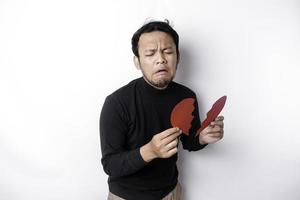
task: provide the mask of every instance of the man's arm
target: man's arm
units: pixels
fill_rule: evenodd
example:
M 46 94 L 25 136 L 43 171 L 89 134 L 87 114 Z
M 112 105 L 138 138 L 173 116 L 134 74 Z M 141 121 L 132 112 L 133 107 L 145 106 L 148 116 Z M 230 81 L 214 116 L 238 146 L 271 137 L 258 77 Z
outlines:
M 102 157 L 101 161 L 105 172 L 111 176 L 123 176 L 132 174 L 136 172 L 142 168 L 147 164 L 143 159 L 140 153 L 140 149 L 139 148 L 131 150 L 126 149 L 125 145 L 126 143 L 126 136 L 128 132 L 128 125 L 122 113 L 122 109 L 118 103 L 111 97 L 107 97 L 101 111 L 100 120 L 100 139 L 101 143 Z

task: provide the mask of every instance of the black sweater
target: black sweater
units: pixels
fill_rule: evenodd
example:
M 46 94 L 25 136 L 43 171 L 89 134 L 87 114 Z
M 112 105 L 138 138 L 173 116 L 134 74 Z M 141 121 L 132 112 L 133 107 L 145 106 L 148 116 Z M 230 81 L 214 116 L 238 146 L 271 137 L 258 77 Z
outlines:
M 140 147 L 148 143 L 154 135 L 172 127 L 170 120 L 171 112 L 175 105 L 185 98 L 193 98 L 196 100 L 194 105 L 195 109 L 193 113 L 194 118 L 192 122 L 192 126 L 189 136 L 182 134 L 180 138 L 184 149 L 191 151 L 202 149 L 204 146 L 199 144 L 198 137 L 194 136 L 200 125 L 197 101 L 195 93 L 186 87 L 172 81 L 165 90 L 160 90 L 156 89 L 148 84 L 143 78 L 139 78 L 119 89 L 107 97 L 102 109 L 100 119 L 100 133 L 102 156 L 102 162 L 104 170 L 109 176 L 108 181 L 110 192 L 127 200 L 157 200 L 161 199 L 174 189 L 177 183 L 178 173 L 176 163 L 178 154 L 166 159 L 157 158 L 148 163 L 143 160 L 140 153 Z

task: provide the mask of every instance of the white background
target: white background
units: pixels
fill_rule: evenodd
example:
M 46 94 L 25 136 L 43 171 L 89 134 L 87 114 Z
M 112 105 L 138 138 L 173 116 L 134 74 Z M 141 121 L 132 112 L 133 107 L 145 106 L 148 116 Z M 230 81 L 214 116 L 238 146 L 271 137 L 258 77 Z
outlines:
M 32 0 L 0 0 L 0 7 L 0 200 L 105 200 L 108 191 L 106 174 L 102 171 L 98 120 L 102 105 L 107 95 L 140 75 L 133 65 L 130 41 L 132 35 L 150 16 L 159 19 L 169 18 L 181 37 L 180 46 L 182 57 L 176 80 L 192 88 L 197 93 L 202 120 L 215 100 L 225 94 L 229 97 L 226 106 L 222 113 L 225 117 L 225 138 L 219 143 L 212 145 L 201 151 L 192 153 L 181 151 L 178 163 L 181 181 L 184 188 L 184 200 L 300 200 L 300 138 L 299 125 L 300 97 L 299 92 L 300 78 L 300 2 L 295 0 L 226 0 L 189 0 L 184 1 L 164 0 L 141 1 L 57 0 L 48 1 Z

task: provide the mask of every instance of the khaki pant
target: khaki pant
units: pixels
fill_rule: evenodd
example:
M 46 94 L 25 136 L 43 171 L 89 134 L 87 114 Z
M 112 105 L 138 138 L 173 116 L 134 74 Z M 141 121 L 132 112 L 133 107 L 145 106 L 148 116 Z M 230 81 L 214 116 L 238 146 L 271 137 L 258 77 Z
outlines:
M 179 182 L 178 183 L 174 189 L 174 190 L 170 192 L 167 196 L 162 199 L 163 200 L 180 200 L 181 198 L 181 189 L 182 191 L 181 186 Z M 126 200 L 124 199 L 119 197 L 109 192 L 107 200 Z

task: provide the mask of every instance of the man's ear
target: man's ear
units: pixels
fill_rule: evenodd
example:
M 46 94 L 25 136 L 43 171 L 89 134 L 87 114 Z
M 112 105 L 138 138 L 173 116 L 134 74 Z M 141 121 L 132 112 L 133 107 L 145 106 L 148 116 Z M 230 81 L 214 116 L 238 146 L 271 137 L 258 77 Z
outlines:
M 133 59 L 135 65 L 138 70 L 142 69 L 140 67 L 140 65 L 139 58 L 136 56 L 134 56 Z

